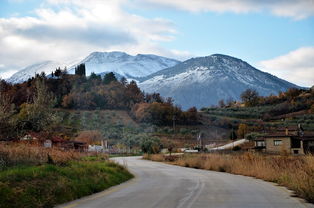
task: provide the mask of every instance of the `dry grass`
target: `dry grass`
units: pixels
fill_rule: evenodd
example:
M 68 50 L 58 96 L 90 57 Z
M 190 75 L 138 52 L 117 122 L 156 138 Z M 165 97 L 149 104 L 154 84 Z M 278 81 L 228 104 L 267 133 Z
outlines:
M 82 153 L 75 151 L 71 150 L 63 151 L 59 149 L 53 148 L 44 148 L 44 147 L 25 144 L 14 143 L 0 144 L 0 170 L 10 166 L 23 165 L 39 165 L 44 164 L 48 162 L 48 154 L 51 159 L 49 162 L 56 164 L 62 165 L 74 160 L 78 160 L 84 156 L 87 156 L 86 153 Z
M 302 156 L 291 156 L 269 155 L 264 155 L 252 153 L 235 154 L 216 154 L 191 154 L 180 157 L 171 163 L 172 164 L 188 167 L 217 171 L 250 176 L 277 183 L 286 187 L 294 191 L 297 195 L 306 199 L 311 202 L 314 202 L 314 156 L 310 155 Z M 169 162 L 166 157 L 159 155 L 146 155 L 145 158 L 157 161 L 165 161 Z

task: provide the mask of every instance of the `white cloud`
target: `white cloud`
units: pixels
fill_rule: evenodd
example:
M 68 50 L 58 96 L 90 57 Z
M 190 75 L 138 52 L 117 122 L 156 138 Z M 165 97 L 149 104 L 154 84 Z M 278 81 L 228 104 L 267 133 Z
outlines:
M 287 54 L 268 60 L 262 61 L 258 63 L 258 67 L 265 71 L 273 74 L 279 77 L 301 86 L 305 86 L 309 87 L 314 85 L 314 47 L 303 47 L 296 50 L 292 51 Z
M 220 12 L 229 12 L 242 13 L 264 11 L 264 10 L 269 11 L 273 14 L 280 16 L 291 17 L 295 19 L 302 19 L 314 15 L 314 0 L 170 0 L 136 0 L 147 4 L 147 2 L 157 5 L 188 11 L 195 12 L 205 12 L 209 11 Z
M 40 61 L 49 60 L 55 60 L 61 62 L 65 62 L 84 57 L 94 51 L 102 51 L 121 50 L 132 54 L 141 53 L 154 53 L 160 55 L 168 55 L 175 58 L 177 54 L 158 46 L 160 41 L 169 41 L 173 40 L 176 33 L 174 25 L 171 21 L 159 18 L 147 18 L 127 12 L 123 9 L 129 2 L 129 0 L 108 0 L 104 1 L 100 0 L 46 0 L 41 7 L 34 11 L 36 15 L 33 17 L 22 17 L 0 18 L 0 48 L 5 49 L 0 51 L 0 63 L 7 67 L 0 69 L 0 75 L 6 70 L 15 70 Z

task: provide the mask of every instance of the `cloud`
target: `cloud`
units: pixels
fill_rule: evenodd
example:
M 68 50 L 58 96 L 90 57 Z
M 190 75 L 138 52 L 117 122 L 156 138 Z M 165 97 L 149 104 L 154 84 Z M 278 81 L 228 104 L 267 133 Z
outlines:
M 258 67 L 265 71 L 273 74 L 279 77 L 302 86 L 310 87 L 314 85 L 314 47 L 303 47 L 296 50 L 292 51 L 287 54 L 268 60 L 261 61 L 258 65 Z
M 174 53 L 159 46 L 160 41 L 172 41 L 175 37 L 176 32 L 174 23 L 168 20 L 159 18 L 145 18 L 141 16 L 133 14 L 124 10 L 124 6 L 130 3 L 129 0 L 108 0 L 104 1 L 96 0 L 46 0 L 41 6 L 35 10 L 32 17 L 22 17 L 0 18 L 0 48 L 5 49 L 0 51 L 0 64 L 5 65 L 5 68 L 0 68 L 0 73 L 9 70 L 13 71 L 24 67 L 28 65 L 47 60 L 55 60 L 61 62 L 66 62 L 76 59 L 83 58 L 93 51 L 104 51 L 121 50 L 132 54 L 141 53 L 154 53 L 160 55 L 170 55 L 170 57 L 176 57 L 178 53 Z
M 314 0 L 191 0 L 151 0 L 136 0 L 142 2 L 145 4 L 150 3 L 156 5 L 194 12 L 205 12 L 209 11 L 220 12 L 233 12 L 238 13 L 257 12 L 266 10 L 277 16 L 291 17 L 295 19 L 301 19 L 309 17 L 314 15 Z

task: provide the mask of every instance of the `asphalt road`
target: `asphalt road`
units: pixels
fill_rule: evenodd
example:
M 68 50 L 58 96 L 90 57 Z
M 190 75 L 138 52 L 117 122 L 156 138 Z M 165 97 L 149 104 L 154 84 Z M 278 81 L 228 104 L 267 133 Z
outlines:
M 264 181 L 248 177 L 217 172 L 187 168 L 169 165 L 161 163 L 142 160 L 140 157 L 127 157 L 125 158 L 115 158 L 115 160 L 122 164 L 127 164 L 128 168 L 136 177 L 130 181 L 102 192 L 59 206 L 65 208 L 163 208 L 203 208 L 207 207 L 218 208 L 244 208 L 248 207 L 261 208 L 287 208 L 314 207 L 312 204 L 308 204 L 304 202 L 299 198 L 291 197 L 291 192 L 284 188 Z

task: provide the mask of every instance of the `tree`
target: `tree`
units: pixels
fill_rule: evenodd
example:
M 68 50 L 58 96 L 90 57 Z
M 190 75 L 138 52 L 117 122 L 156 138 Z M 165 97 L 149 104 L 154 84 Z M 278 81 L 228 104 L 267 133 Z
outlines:
M 241 138 L 244 138 L 245 136 L 248 132 L 248 126 L 245 124 L 240 124 L 237 131 L 237 135 Z
M 0 90 L 0 140 L 5 139 L 3 140 L 8 140 L 13 138 L 14 136 L 14 128 L 15 130 L 14 119 L 13 121 L 12 116 L 14 113 L 14 105 L 12 102 L 12 98 L 8 95 L 2 92 L 1 93 L 1 88 Z
M 155 137 L 150 137 L 147 135 L 146 135 L 142 137 L 140 145 L 143 152 L 146 153 L 152 154 L 159 153 L 161 148 L 161 143 L 159 139 Z
M 61 76 L 62 72 L 61 68 L 59 67 L 55 70 L 54 75 L 54 76 L 59 77 Z
M 298 95 L 299 97 L 299 95 L 302 91 L 296 88 L 291 88 L 287 90 L 285 94 L 286 94 L 287 98 L 290 102 L 294 100 Z
M 57 120 L 56 116 L 52 109 L 55 104 L 55 99 L 52 93 L 48 91 L 45 80 L 37 78 L 35 84 L 35 93 L 33 97 L 33 103 L 25 103 L 21 105 L 21 110 L 17 116 L 19 123 L 20 128 L 23 130 L 30 130 L 35 131 L 50 130 L 50 127 L 54 125 Z
M 232 131 L 231 131 L 229 136 L 230 140 L 236 140 L 237 138 L 237 134 L 235 132 L 233 128 L 232 127 Z
M 75 67 L 75 75 L 84 76 L 85 78 L 86 74 L 86 68 L 84 63 L 80 64 L 79 65 Z
M 146 94 L 145 96 L 145 100 L 147 103 L 151 103 L 155 102 L 160 103 L 164 103 L 164 100 L 159 93 L 153 93 L 151 94 Z
M 136 82 L 132 80 L 129 84 L 126 85 L 125 95 L 128 99 L 128 107 L 132 108 L 135 103 L 139 103 L 144 101 L 144 96 L 142 92 L 137 85 Z
M 226 106 L 225 103 L 223 99 L 219 100 L 218 104 L 220 108 L 224 108 Z
M 123 76 L 120 80 L 120 83 L 124 86 L 126 86 L 128 83 L 127 79 L 124 77 Z
M 233 107 L 236 102 L 236 100 L 235 102 L 232 98 L 228 98 L 226 102 L 226 105 L 229 107 Z
M 89 78 L 91 80 L 96 80 L 101 81 L 101 76 L 99 75 L 97 75 L 93 72 L 92 72 Z
M 174 148 L 175 148 L 175 144 L 170 140 L 168 140 L 167 145 L 168 152 L 170 153 L 170 157 L 171 155 L 171 154 Z
M 109 84 L 114 81 L 117 81 L 117 79 L 114 73 L 112 72 L 105 74 L 104 78 L 103 79 L 103 83 L 107 85 L 108 84 Z
M 257 91 L 253 89 L 249 89 L 245 90 L 245 91 L 241 93 L 241 98 L 243 102 L 245 105 L 245 106 L 249 107 L 256 106 L 258 103 L 259 99 L 259 95 Z

